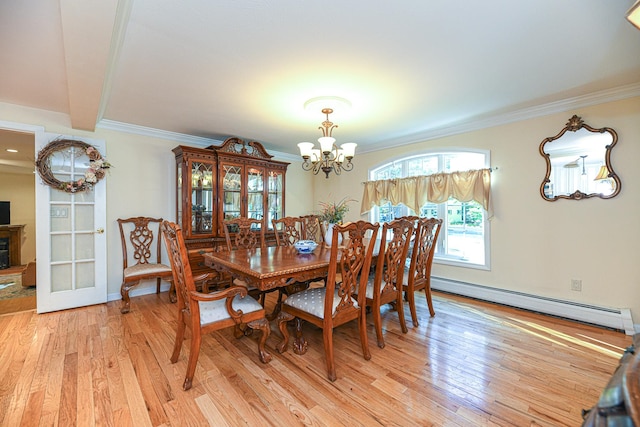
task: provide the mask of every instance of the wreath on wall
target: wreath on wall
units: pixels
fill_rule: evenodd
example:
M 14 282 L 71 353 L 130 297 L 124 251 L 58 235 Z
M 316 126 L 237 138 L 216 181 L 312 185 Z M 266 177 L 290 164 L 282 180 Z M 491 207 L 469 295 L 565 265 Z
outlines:
M 112 166 L 101 155 L 98 149 L 84 142 L 80 141 L 65 139 L 59 139 L 51 142 L 39 151 L 36 163 L 36 168 L 44 183 L 56 189 L 70 193 L 76 193 L 91 190 L 96 183 L 105 177 L 106 171 Z M 56 178 L 51 168 L 51 163 L 52 157 L 57 153 L 69 152 L 73 156 L 78 157 L 85 154 L 89 159 L 89 165 L 82 178 L 75 180 L 63 182 Z M 77 150 L 69 150 L 74 148 Z

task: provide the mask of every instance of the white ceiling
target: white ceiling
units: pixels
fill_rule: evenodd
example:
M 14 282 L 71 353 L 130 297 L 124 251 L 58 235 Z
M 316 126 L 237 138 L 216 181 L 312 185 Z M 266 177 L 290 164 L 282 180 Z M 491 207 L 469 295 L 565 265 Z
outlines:
M 0 101 L 68 114 L 72 128 L 93 130 L 97 126 L 144 132 L 155 130 L 221 140 L 231 135 L 262 142 L 269 151 L 297 154 L 296 142 L 317 140 L 322 113 L 305 111 L 302 104 L 310 98 L 325 95 L 346 97 L 353 105 L 349 111 L 331 117 L 339 127 L 333 132 L 338 142 L 357 142 L 359 153 L 539 115 L 606 100 L 640 95 L 640 32 L 625 20 L 625 13 L 634 0 L 537 0 L 533 1 L 389 0 L 314 1 L 288 0 L 106 0 L 88 2 L 69 0 L 2 0 L 0 8 Z

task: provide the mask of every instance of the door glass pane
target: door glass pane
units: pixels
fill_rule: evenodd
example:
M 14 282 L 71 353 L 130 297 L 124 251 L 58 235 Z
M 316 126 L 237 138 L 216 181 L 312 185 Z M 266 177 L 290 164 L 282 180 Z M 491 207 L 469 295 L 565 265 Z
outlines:
M 72 290 L 72 277 L 71 264 L 63 264 L 59 265 L 51 265 L 51 292 L 65 291 Z
M 94 259 L 94 233 L 87 233 L 85 234 L 76 234 L 75 241 L 75 256 L 76 260 L 89 260 Z
M 71 237 L 69 234 L 64 234 L 60 235 L 51 235 L 51 261 L 53 262 L 70 261 L 72 256 Z
M 94 228 L 94 222 L 93 205 L 81 205 L 75 204 L 75 231 L 89 231 L 93 232 Z
M 197 162 L 192 162 L 191 202 L 192 210 L 191 226 L 193 234 L 210 234 L 212 230 L 213 198 L 213 165 L 207 163 Z
M 90 288 L 94 286 L 93 283 L 95 274 L 94 271 L 94 263 L 90 262 L 86 263 L 82 262 L 76 264 L 76 288 L 79 289 L 86 288 Z
M 241 210 L 241 186 L 242 170 L 240 166 L 223 165 L 223 216 L 224 220 L 240 217 L 242 213 Z
M 71 205 L 69 204 L 50 204 L 50 229 L 52 232 L 65 231 L 69 231 L 71 224 L 71 217 L 70 213 Z
M 247 175 L 247 183 L 248 199 L 247 214 L 249 218 L 260 219 L 260 220 L 264 219 L 264 170 L 256 168 L 248 168 Z
M 270 230 L 272 227 L 272 220 L 282 218 L 284 214 L 283 213 L 283 174 L 279 172 L 272 172 L 269 173 L 268 184 L 268 212 L 267 225 Z

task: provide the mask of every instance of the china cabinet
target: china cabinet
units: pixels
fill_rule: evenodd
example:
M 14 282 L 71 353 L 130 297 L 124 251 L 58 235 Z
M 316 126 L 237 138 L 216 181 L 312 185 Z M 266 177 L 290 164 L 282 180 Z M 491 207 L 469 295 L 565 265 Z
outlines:
M 218 249 L 225 241 L 223 220 L 240 217 L 247 217 L 261 220 L 266 232 L 267 242 L 273 242 L 275 238 L 272 231 L 272 220 L 285 216 L 285 176 L 288 163 L 273 160 L 261 144 L 255 141 L 247 142 L 235 137 L 226 139 L 221 146 L 211 146 L 204 148 L 180 146 L 173 149 L 176 159 L 177 221 L 182 229 L 194 275 L 212 272 L 209 268 L 204 266 L 202 254 Z

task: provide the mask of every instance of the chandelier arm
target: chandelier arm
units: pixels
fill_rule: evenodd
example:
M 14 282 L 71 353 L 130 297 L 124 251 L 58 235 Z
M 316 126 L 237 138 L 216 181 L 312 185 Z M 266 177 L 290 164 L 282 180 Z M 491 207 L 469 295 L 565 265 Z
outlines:
M 345 171 L 349 171 L 353 170 L 354 164 L 350 161 L 352 160 L 349 160 L 345 163 L 344 161 L 341 165 L 341 169 L 342 169 Z

